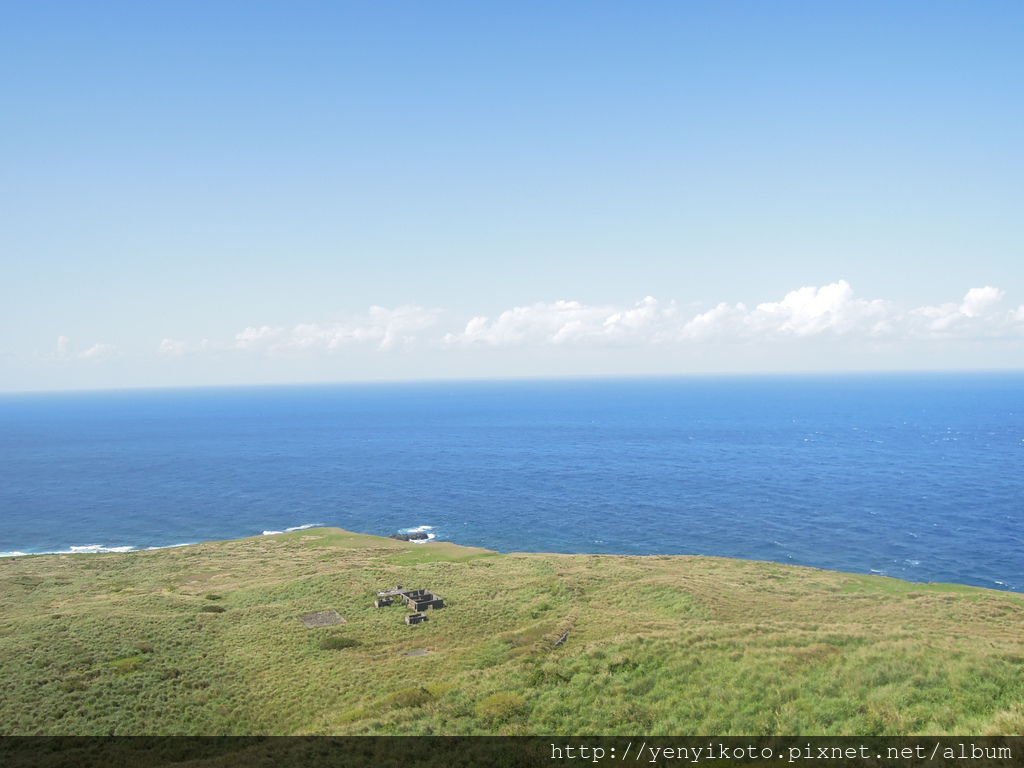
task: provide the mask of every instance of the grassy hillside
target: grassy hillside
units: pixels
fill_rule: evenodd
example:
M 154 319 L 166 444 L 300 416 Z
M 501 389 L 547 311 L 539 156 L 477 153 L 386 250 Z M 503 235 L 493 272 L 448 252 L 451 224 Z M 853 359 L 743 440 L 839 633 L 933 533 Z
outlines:
M 441 543 L 421 545 L 317 528 L 285 535 L 121 555 L 46 556 L 0 560 L 0 733 L 140 734 L 328 733 L 855 734 L 1021 733 L 1024 728 L 1024 599 L 1021 595 L 716 558 L 577 556 L 496 553 Z M 375 592 L 397 583 L 436 590 L 450 603 L 422 626 L 405 626 L 406 608 L 373 609 Z M 307 629 L 300 615 L 335 609 L 347 623 Z

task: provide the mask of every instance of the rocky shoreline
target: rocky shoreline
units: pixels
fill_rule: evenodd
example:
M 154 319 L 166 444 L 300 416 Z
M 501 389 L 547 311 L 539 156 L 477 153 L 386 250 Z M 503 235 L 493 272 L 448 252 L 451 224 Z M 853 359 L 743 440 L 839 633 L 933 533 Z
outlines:
M 389 535 L 389 538 L 404 541 L 421 541 L 428 540 L 430 537 L 428 533 L 417 531 L 416 532 L 406 533 L 394 533 Z

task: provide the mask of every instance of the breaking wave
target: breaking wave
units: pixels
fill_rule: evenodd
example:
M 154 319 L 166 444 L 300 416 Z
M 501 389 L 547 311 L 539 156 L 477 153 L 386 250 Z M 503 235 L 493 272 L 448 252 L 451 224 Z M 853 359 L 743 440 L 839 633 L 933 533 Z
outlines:
M 140 548 L 132 545 L 110 546 L 99 544 L 91 544 L 89 545 L 74 545 L 65 549 L 30 552 L 18 551 L 10 551 L 0 552 L 0 558 L 22 557 L 36 555 L 51 555 L 121 553 L 140 551 Z M 175 548 L 188 546 L 196 542 L 186 542 L 168 545 L 143 547 L 147 551 Z
M 267 536 L 276 535 L 314 528 L 321 527 L 325 524 L 322 523 L 309 523 L 286 528 L 282 530 L 266 530 L 262 531 L 262 535 Z

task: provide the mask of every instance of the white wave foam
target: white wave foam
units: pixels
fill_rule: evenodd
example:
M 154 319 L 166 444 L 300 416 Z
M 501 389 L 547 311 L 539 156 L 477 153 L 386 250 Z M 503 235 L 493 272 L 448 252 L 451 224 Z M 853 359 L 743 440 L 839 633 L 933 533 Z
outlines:
M 86 554 L 109 553 L 123 553 L 132 551 L 136 548 L 132 546 L 120 546 L 110 547 L 98 544 L 90 545 L 72 546 L 64 553 L 71 554 Z
M 51 555 L 56 554 L 61 555 L 78 554 L 123 553 L 136 551 L 136 547 L 132 546 L 108 546 L 97 544 L 72 546 L 66 549 L 31 552 L 14 551 L 4 552 L 0 552 L 0 557 L 20 557 L 34 555 Z
M 100 544 L 90 544 L 88 545 L 74 545 L 64 549 L 39 551 L 35 552 L 9 551 L 0 552 L 0 558 L 19 557 L 34 555 L 55 555 L 121 553 L 140 551 L 139 547 L 129 545 L 111 546 Z M 263 535 L 275 535 L 313 528 L 322 526 L 322 523 L 311 523 L 287 528 L 281 531 L 263 531 Z M 142 547 L 142 550 L 147 551 L 185 547 L 193 545 L 198 542 L 184 542 L 168 545 Z
M 414 527 L 401 529 L 400 530 L 401 533 L 415 533 L 428 532 L 434 530 L 434 526 L 428 525 L 422 525 Z
M 286 528 L 282 530 L 266 530 L 262 531 L 262 535 L 267 536 L 276 535 L 314 528 L 321 527 L 325 524 L 323 523 L 310 523 Z

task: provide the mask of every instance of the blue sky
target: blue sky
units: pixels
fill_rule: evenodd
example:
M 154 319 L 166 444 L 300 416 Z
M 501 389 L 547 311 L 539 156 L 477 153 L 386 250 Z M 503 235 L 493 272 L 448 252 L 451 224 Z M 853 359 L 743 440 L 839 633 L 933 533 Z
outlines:
M 0 11 L 0 201 L 5 219 L 0 231 L 0 388 L 10 390 L 442 377 L 945 368 L 1024 367 L 1024 77 L 1024 7 L 1019 3 L 274 3 L 39 3 L 6 4 Z

